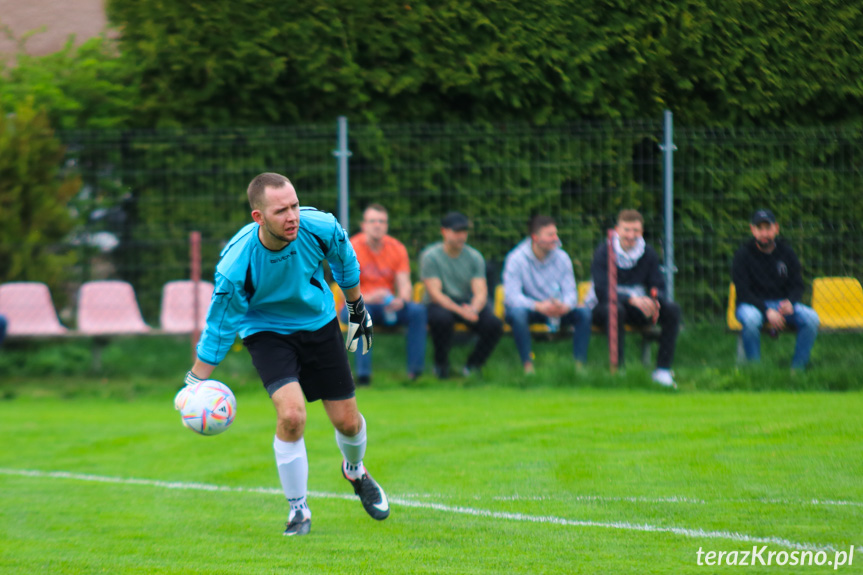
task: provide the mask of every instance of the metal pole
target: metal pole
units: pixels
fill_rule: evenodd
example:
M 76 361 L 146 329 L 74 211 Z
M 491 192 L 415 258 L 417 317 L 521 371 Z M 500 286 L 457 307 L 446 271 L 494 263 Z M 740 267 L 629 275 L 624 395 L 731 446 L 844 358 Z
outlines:
M 338 116 L 338 149 L 332 152 L 337 159 L 338 167 L 338 218 L 341 225 L 345 230 L 349 232 L 349 213 L 348 209 L 349 191 L 349 178 L 348 159 L 352 154 L 348 148 L 348 121 L 346 116 Z
M 192 282 L 193 294 L 193 326 L 191 335 L 192 357 L 194 361 L 197 357 L 197 353 L 196 349 L 200 334 L 199 288 L 201 279 L 201 235 L 199 231 L 192 231 L 190 234 L 190 278 Z
M 673 143 L 673 118 L 671 110 L 664 110 L 664 139 L 662 148 L 664 159 L 664 217 L 665 231 L 664 260 L 664 269 L 666 280 L 666 295 L 669 300 L 674 301 L 674 274 L 676 270 L 674 263 L 673 200 L 673 154 L 676 149 Z
M 611 374 L 615 374 L 618 370 L 619 364 L 618 330 L 624 328 L 619 325 L 618 310 L 617 275 L 617 262 L 616 253 L 614 249 L 614 240 L 616 233 L 614 229 L 607 229 L 607 245 L 608 255 L 607 259 L 608 273 L 608 326 L 609 360 L 610 370 Z

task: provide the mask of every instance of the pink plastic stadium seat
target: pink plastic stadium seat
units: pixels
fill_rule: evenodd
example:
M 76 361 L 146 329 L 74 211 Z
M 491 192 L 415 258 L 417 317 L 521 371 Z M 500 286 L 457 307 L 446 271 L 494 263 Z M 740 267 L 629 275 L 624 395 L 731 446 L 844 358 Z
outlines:
M 162 294 L 160 318 L 160 326 L 163 331 L 169 333 L 190 333 L 194 331 L 194 282 L 190 280 L 178 280 L 169 282 L 163 287 Z M 202 331 L 205 326 L 206 315 L 214 288 L 213 283 L 203 281 L 198 283 L 198 331 Z
M 127 334 L 144 333 L 150 331 L 150 327 L 145 324 L 142 318 L 133 288 L 129 283 L 122 281 L 93 281 L 82 284 L 79 293 L 77 320 L 77 326 L 80 333 L 91 335 Z
M 12 336 L 50 336 L 66 334 L 68 330 L 60 324 L 54 307 L 48 287 L 44 284 L 36 282 L 14 282 L 0 285 L 0 315 L 4 315 L 7 320 L 7 335 Z

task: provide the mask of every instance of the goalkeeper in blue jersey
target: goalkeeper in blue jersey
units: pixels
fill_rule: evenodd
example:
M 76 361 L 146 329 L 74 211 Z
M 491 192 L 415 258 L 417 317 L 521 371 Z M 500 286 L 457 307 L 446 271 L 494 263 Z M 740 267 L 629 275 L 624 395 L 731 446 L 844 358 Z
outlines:
M 336 441 L 343 456 L 342 473 L 351 484 L 368 514 L 380 521 L 389 516 L 388 498 L 366 471 L 362 461 L 366 448 L 366 423 L 358 408 L 346 350 L 365 354 L 372 346 L 373 328 L 360 291 L 359 265 L 347 235 L 332 215 L 309 208 L 301 208 L 294 187 L 285 176 L 266 172 L 252 179 L 247 191 L 254 221 L 240 230 L 222 251 L 215 275 L 215 287 L 207 316 L 206 327 L 197 348 L 197 359 L 185 378 L 187 386 L 208 378 L 224 358 L 239 332 L 276 410 L 277 420 L 274 448 L 278 474 L 291 510 L 284 535 L 304 535 L 310 531 L 311 515 L 307 502 L 308 461 L 303 437 L 306 418 L 305 401 L 321 400 L 335 431 Z M 349 313 L 349 325 L 346 342 L 342 341 L 331 290 L 325 281 L 322 260 L 328 260 L 335 280 L 344 293 Z

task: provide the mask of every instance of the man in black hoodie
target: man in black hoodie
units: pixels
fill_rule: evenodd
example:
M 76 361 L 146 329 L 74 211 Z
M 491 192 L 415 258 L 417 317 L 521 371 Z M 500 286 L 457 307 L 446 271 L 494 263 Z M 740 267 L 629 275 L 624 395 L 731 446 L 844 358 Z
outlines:
M 811 308 L 800 303 L 804 290 L 800 263 L 794 251 L 786 241 L 776 239 L 779 232 L 779 226 L 773 213 L 766 209 L 759 209 L 753 215 L 749 224 L 754 239 L 746 241 L 738 250 L 732 263 L 732 276 L 737 294 L 736 317 L 743 326 L 742 335 L 744 351 L 749 362 L 760 362 L 760 332 L 766 318 L 771 330 L 779 331 L 789 325 L 797 329 L 796 344 L 791 364 L 792 370 L 803 370 L 808 363 L 820 323 L 817 313 Z
M 638 211 L 629 209 L 619 212 L 613 243 L 616 256 L 617 269 L 618 363 L 622 366 L 624 362 L 624 325 L 646 326 L 657 322 L 661 329 L 657 359 L 657 368 L 652 375 L 653 382 L 668 387 L 676 387 L 671 370 L 679 328 L 681 313 L 679 306 L 665 297 L 665 281 L 660 269 L 659 255 L 643 240 L 643 217 Z M 602 241 L 594 254 L 591 270 L 593 286 L 584 304 L 593 310 L 592 319 L 594 324 L 607 330 L 609 321 L 608 272 L 608 246 L 606 241 Z

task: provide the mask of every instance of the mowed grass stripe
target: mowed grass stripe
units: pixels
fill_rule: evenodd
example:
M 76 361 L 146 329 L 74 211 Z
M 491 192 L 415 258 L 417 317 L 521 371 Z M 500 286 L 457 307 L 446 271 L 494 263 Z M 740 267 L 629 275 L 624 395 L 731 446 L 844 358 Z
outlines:
M 519 513 L 503 512 L 460 506 L 452 506 L 438 503 L 417 501 L 396 497 L 390 497 L 391 504 L 415 508 L 512 521 L 518 521 L 580 527 L 593 527 L 634 531 L 661 533 L 669 533 L 686 537 L 705 539 L 723 539 L 739 542 L 776 545 L 803 551 L 837 551 L 835 545 L 797 542 L 779 537 L 758 537 L 741 533 L 725 531 L 714 531 L 695 528 L 667 527 L 644 524 L 636 524 L 623 521 L 611 522 L 601 522 L 585 520 L 575 520 L 552 516 L 538 516 Z M 133 478 L 127 478 L 75 473 L 63 471 L 47 471 L 0 468 L 0 474 L 39 478 L 67 479 L 91 482 L 146 486 L 170 489 L 180 489 L 219 492 L 255 493 L 283 495 L 280 489 L 257 487 L 242 487 Z M 350 495 L 311 491 L 308 495 L 313 498 L 342 499 L 355 499 Z

